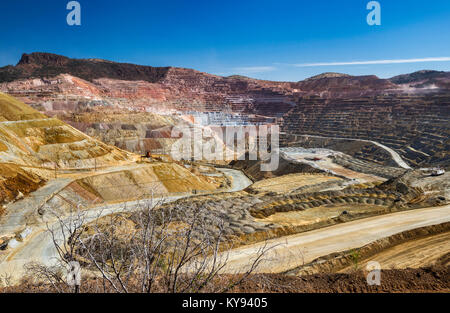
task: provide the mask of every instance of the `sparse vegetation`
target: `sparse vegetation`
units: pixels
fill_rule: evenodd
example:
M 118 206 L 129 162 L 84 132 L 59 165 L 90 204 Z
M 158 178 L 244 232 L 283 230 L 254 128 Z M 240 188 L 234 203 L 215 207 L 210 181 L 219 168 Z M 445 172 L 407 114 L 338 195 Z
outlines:
M 356 272 L 359 268 L 359 264 L 360 256 L 359 250 L 355 249 L 354 249 L 350 252 L 349 256 L 353 264 L 354 269 Z
M 157 203 L 148 203 L 142 207 L 131 212 L 114 214 L 102 217 L 98 215 L 93 222 L 88 223 L 88 215 L 81 211 L 75 211 L 66 217 L 55 216 L 58 222 L 52 227 L 48 228 L 59 256 L 59 262 L 51 267 L 34 262 L 27 265 L 28 283 L 44 282 L 59 292 L 76 291 L 83 291 L 83 284 L 73 289 L 65 279 L 67 268 L 74 261 L 79 262 L 89 288 L 93 288 L 92 284 L 96 284 L 97 291 L 104 292 L 200 292 L 206 290 L 210 292 L 225 292 L 242 283 L 258 266 L 270 248 L 266 246 L 249 259 L 249 266 L 247 270 L 231 275 L 221 275 L 222 270 L 227 266 L 228 252 L 232 245 L 225 234 L 223 220 L 208 216 L 208 211 L 203 208 L 194 208 L 188 212 L 175 207 L 159 207 Z

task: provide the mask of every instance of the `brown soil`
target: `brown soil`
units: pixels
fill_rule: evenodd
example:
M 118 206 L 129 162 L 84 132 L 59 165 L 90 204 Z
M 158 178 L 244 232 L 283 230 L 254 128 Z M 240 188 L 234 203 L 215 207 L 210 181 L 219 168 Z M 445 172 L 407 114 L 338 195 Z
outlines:
M 382 251 L 371 257 L 371 260 L 376 260 L 380 265 L 384 269 L 420 268 L 424 266 L 441 265 L 445 266 L 450 265 L 450 231 L 441 234 L 433 235 L 399 244 Z M 361 268 L 366 268 L 370 260 L 364 260 L 360 265 Z M 343 272 L 348 272 L 349 268 L 341 270 Z
M 450 284 L 449 267 L 435 267 L 431 268 L 410 269 L 398 270 L 381 270 L 381 286 L 369 286 L 366 281 L 366 273 L 361 271 L 352 273 L 338 274 L 319 274 L 299 277 L 295 277 L 281 274 L 274 274 L 256 275 L 245 281 L 242 285 L 237 287 L 232 290 L 234 292 L 243 292 L 248 293 L 252 292 L 289 293 L 352 293 L 394 293 L 417 292 L 450 292 Z
M 347 274 L 321 274 L 298 277 L 281 274 L 264 274 L 252 275 L 245 280 L 242 284 L 233 288 L 230 292 L 253 293 L 370 293 L 386 293 L 435 292 L 446 293 L 450 292 L 450 284 L 449 267 L 430 267 L 426 268 L 398 270 L 381 270 L 381 286 L 369 286 L 366 281 L 366 273 L 361 271 Z M 56 292 L 50 285 L 42 284 L 32 284 L 26 281 L 19 285 L 11 287 L 0 288 L 0 293 L 18 293 L 25 292 L 29 293 Z M 102 288 L 98 288 L 99 283 L 93 279 L 82 283 L 80 292 L 103 292 Z M 223 283 L 223 279 L 218 279 L 218 282 Z M 208 292 L 208 287 L 203 291 Z

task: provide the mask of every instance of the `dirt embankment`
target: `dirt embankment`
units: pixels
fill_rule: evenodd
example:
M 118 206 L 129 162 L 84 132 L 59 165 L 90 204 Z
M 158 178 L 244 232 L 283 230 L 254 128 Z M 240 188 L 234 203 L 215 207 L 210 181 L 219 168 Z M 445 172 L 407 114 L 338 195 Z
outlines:
M 33 119 L 46 118 L 45 115 L 30 107 L 24 104 L 20 101 L 6 94 L 0 93 L 0 121 L 7 121 L 28 120 Z
M 78 181 L 79 185 L 92 192 L 105 201 L 109 201 L 138 198 L 144 195 L 150 196 L 152 193 L 157 194 L 169 194 L 186 192 L 190 192 L 194 190 L 203 191 L 212 191 L 216 188 L 212 183 L 210 178 L 200 175 L 196 175 L 178 164 L 172 163 L 156 163 L 152 164 L 143 164 L 135 169 L 122 171 L 100 175 L 87 177 Z
M 0 164 L 0 203 L 13 200 L 21 194 L 26 195 L 36 190 L 40 187 L 45 183 L 45 179 L 29 171 L 25 170 L 19 166 L 12 164 Z M 4 211 L 0 206 L 0 217 Z
M 376 256 L 385 251 L 396 247 L 405 243 L 413 243 L 421 239 L 450 232 L 450 221 L 442 224 L 427 226 L 402 232 L 373 242 L 358 249 L 349 250 L 332 254 L 318 258 L 307 264 L 295 269 L 288 271 L 289 274 L 296 275 L 307 275 L 319 273 L 335 273 L 344 269 L 357 269 L 362 264 L 371 259 L 377 262 Z M 440 256 L 434 260 L 423 260 L 423 263 L 444 263 L 436 265 L 448 265 L 445 257 L 450 252 L 444 249 L 440 251 Z M 422 264 L 423 267 L 435 264 Z
M 381 282 L 380 286 L 375 285 L 369 286 L 366 280 L 367 273 L 361 271 L 345 274 L 319 274 L 299 277 L 282 274 L 263 274 L 251 275 L 239 285 L 230 290 L 230 292 L 245 293 L 358 293 L 386 293 L 433 292 L 446 293 L 450 292 L 450 267 L 426 267 L 428 268 L 397 270 L 381 270 Z M 10 287 L 0 288 L 0 293 L 20 293 L 24 292 L 31 293 L 56 292 L 49 284 L 33 284 L 25 280 L 22 284 Z M 103 292 L 103 288 L 99 288 L 99 282 L 94 279 L 89 281 L 83 281 L 81 287 L 80 292 L 87 293 Z M 215 283 L 223 284 L 225 280 L 220 278 Z M 208 292 L 211 288 L 206 287 L 203 292 Z M 135 292 L 139 292 L 138 287 Z
M 261 180 L 280 176 L 288 174 L 297 173 L 324 173 L 324 172 L 305 164 L 292 163 L 282 158 L 279 159 L 279 165 L 277 169 L 273 171 L 261 171 L 261 167 L 262 161 L 259 160 L 257 161 L 248 160 L 247 156 L 245 160 L 239 160 L 230 162 L 231 167 L 235 169 L 242 170 L 249 178 L 255 182 Z
M 116 167 L 115 170 L 105 170 L 101 173 L 79 178 L 75 180 L 63 188 L 54 196 L 47 201 L 45 207 L 40 207 L 39 214 L 44 214 L 48 209 L 52 209 L 58 212 L 68 211 L 78 206 L 89 208 L 103 204 L 110 204 L 131 201 L 136 201 L 140 199 L 148 199 L 153 197 L 162 198 L 173 196 L 178 196 L 190 193 L 210 192 L 215 191 L 218 187 L 215 178 L 193 173 L 189 170 L 175 163 L 171 163 L 155 162 L 156 163 L 144 163 L 120 167 Z
M 450 292 L 450 267 L 426 267 L 428 268 L 411 269 L 397 270 L 399 269 L 387 270 L 381 270 L 381 286 L 374 285 L 368 286 L 366 278 L 367 273 L 361 271 L 350 273 L 344 273 L 332 274 L 328 273 L 304 276 L 298 277 L 280 274 L 264 274 L 251 276 L 241 285 L 234 288 L 231 292 L 242 292 L 247 293 L 258 292 L 281 293 L 394 293 L 425 292 L 435 292 L 446 293 Z

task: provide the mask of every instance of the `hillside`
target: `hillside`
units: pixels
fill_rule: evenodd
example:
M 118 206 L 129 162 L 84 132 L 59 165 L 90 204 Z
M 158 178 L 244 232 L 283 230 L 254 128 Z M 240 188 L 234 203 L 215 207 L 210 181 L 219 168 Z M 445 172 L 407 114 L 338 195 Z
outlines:
M 3 120 L 0 124 L 0 162 L 11 162 L 39 167 L 57 166 L 62 168 L 69 167 L 86 167 L 93 166 L 95 161 L 103 165 L 113 162 L 125 161 L 132 158 L 132 154 L 107 145 L 93 139 L 67 124 L 55 118 L 49 118 L 10 96 L 0 93 L 1 116 Z
M 360 76 L 354 76 L 338 74 L 322 74 L 297 83 L 294 86 L 299 89 L 308 94 L 320 94 L 321 97 L 330 98 L 347 97 L 351 97 L 369 94 L 376 94 L 383 91 L 390 90 L 395 90 L 399 87 L 385 79 L 381 79 L 374 75 Z
M 0 93 L 0 121 L 8 121 L 27 120 L 41 118 L 45 118 L 45 115 L 34 109 L 24 104 L 15 98 L 5 94 Z
M 10 96 L 0 93 L 0 202 L 8 201 L 16 197 L 19 193 L 26 194 L 39 188 L 49 178 L 54 176 L 53 168 L 88 168 L 95 165 L 102 166 L 126 162 L 134 159 L 132 154 L 107 145 L 93 139 L 56 118 L 49 118 L 20 101 Z
M 48 183 L 60 184 L 55 178 L 74 180 L 66 189 L 63 182 L 61 193 L 64 200 L 53 198 L 55 209 L 63 209 L 72 203 L 85 203 L 86 206 L 96 204 L 100 201 L 106 202 L 133 199 L 138 199 L 152 190 L 160 194 L 173 194 L 188 193 L 194 191 L 214 191 L 220 183 L 220 178 L 211 178 L 192 172 L 179 164 L 168 162 L 138 162 L 139 156 L 94 139 L 58 119 L 45 116 L 22 102 L 10 96 L 0 93 L 1 105 L 1 113 L 7 117 L 0 121 L 0 205 L 8 203 L 13 200 L 18 200 Z M 171 119 L 164 120 L 155 115 L 148 115 L 149 122 L 162 123 L 172 123 Z M 119 122 L 123 115 L 115 115 L 115 120 Z M 5 208 L 0 207 L 0 215 L 5 214 Z M 17 119 L 31 116 L 34 119 Z
M 416 87 L 434 86 L 447 89 L 450 89 L 450 73 L 442 71 L 423 70 L 412 73 L 408 74 L 400 75 L 390 78 L 390 81 L 396 84 L 403 84 Z

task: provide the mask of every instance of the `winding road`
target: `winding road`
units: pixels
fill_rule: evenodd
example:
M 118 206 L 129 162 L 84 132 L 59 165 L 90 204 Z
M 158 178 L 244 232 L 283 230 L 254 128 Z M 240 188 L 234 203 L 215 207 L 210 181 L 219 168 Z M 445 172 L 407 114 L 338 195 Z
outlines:
M 445 206 L 411 210 L 399 212 L 357 220 L 319 229 L 275 239 L 246 246 L 232 250 L 228 255 L 228 262 L 224 272 L 229 273 L 245 272 L 250 265 L 251 261 L 265 245 L 272 247 L 265 255 L 263 261 L 256 272 L 276 273 L 284 272 L 310 262 L 319 257 L 328 255 L 332 253 L 358 248 L 377 240 L 405 231 L 426 226 L 439 224 L 450 221 L 450 204 Z
M 233 192 L 242 190 L 254 183 L 241 171 L 233 169 L 225 168 L 218 168 L 216 169 L 222 172 L 226 175 L 232 178 L 232 186 L 226 191 L 230 192 Z
M 411 168 L 402 158 L 396 151 L 378 142 L 370 140 L 360 139 L 354 138 L 334 137 L 330 137 L 314 135 L 294 134 L 293 135 L 305 137 L 322 138 L 328 139 L 343 140 L 347 140 L 364 142 L 368 142 L 376 145 L 382 148 L 388 152 L 392 157 L 395 162 L 396 162 L 399 167 L 406 169 L 411 169 Z

